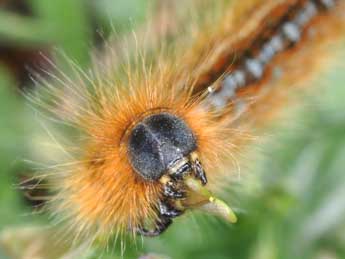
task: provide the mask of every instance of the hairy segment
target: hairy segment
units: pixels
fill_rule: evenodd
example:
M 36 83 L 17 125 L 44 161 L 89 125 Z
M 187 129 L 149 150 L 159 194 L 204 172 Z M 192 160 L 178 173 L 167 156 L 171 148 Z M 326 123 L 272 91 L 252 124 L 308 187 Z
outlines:
M 279 71 L 271 71 L 276 67 L 273 62 L 276 57 L 293 49 L 299 47 L 307 37 L 312 38 L 313 30 L 313 23 L 322 16 L 327 16 L 327 12 L 336 7 L 336 1 L 300 1 L 293 4 L 283 6 L 279 6 L 271 11 L 263 21 L 265 28 L 258 29 L 258 35 L 250 44 L 247 48 L 236 52 L 236 56 L 223 58 L 215 65 L 216 68 L 223 67 L 219 72 L 215 71 L 210 72 L 209 80 L 206 84 L 210 86 L 208 90 L 211 94 L 209 98 L 211 105 L 218 109 L 222 109 L 234 96 L 236 92 L 241 92 L 241 88 L 246 88 L 259 82 L 266 77 L 273 76 L 278 77 Z M 212 85 L 212 81 L 216 81 L 221 75 L 224 79 Z M 225 60 L 233 60 L 233 64 L 227 66 Z M 272 15 L 277 21 L 271 20 Z M 225 63 L 221 67 L 219 63 Z
M 50 104 L 46 106 L 61 119 L 71 124 L 81 132 L 82 138 L 77 144 L 79 152 L 68 168 L 56 173 L 52 181 L 56 194 L 50 208 L 54 214 L 63 215 L 76 236 L 94 240 L 105 239 L 125 233 L 153 236 L 161 233 L 172 223 L 172 219 L 197 206 L 235 222 L 231 209 L 214 197 L 209 190 L 217 190 L 227 176 L 221 173 L 225 167 L 231 171 L 243 146 L 254 139 L 251 135 L 256 128 L 266 124 L 271 113 L 283 108 L 289 90 L 305 84 L 322 70 L 326 60 L 330 60 L 334 54 L 330 49 L 330 44 L 337 43 L 345 34 L 345 2 L 341 0 L 281 0 L 275 1 L 253 0 L 242 0 L 235 3 L 222 2 L 216 16 L 194 25 L 194 33 L 186 36 L 191 44 L 181 45 L 177 38 L 174 48 L 162 47 L 149 62 L 139 53 L 134 51 L 135 66 L 127 65 L 124 77 L 115 79 L 111 69 L 119 64 L 107 67 L 106 78 L 100 73 L 102 60 L 98 60 L 94 77 L 82 73 L 74 83 L 63 75 L 52 77 L 70 88 L 63 92 L 49 88 L 54 99 L 53 104 L 63 107 L 58 110 Z M 105 67 L 113 60 L 105 59 Z M 78 94 L 78 100 L 72 98 Z

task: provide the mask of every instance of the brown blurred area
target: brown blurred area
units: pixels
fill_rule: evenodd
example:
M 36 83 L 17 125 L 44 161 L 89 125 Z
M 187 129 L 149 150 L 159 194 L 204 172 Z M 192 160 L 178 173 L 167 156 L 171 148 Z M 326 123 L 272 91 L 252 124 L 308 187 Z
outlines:
M 4 41 L 0 38 L 0 65 L 4 66 L 13 76 L 16 80 L 17 84 L 16 86 L 20 88 L 30 85 L 30 78 L 28 69 L 29 67 L 33 69 L 47 65 L 41 53 L 43 52 L 47 55 L 48 51 L 43 49 L 38 49 L 26 48 L 22 46 L 14 46 Z M 23 16 L 32 16 L 33 14 L 29 6 L 25 0 L 0 0 L 0 9 L 16 13 Z
M 22 88 L 30 85 L 30 70 L 34 69 L 35 70 L 44 67 L 46 62 L 43 55 L 41 53 L 48 51 L 37 49 L 28 49 L 17 47 L 6 46 L 6 45 L 0 43 L 0 64 L 4 65 L 10 72 L 16 80 L 18 87 Z
M 32 13 L 28 5 L 25 0 L 0 0 L 0 8 L 4 9 L 18 13 L 22 15 L 28 15 L 28 16 L 32 15 Z

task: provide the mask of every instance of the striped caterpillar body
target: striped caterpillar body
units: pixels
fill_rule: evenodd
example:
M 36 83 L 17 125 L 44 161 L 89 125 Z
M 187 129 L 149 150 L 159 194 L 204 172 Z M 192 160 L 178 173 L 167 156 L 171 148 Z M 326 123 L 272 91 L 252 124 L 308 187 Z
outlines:
M 71 161 L 68 170 L 57 172 L 52 180 L 57 193 L 52 202 L 52 210 L 60 216 L 64 215 L 76 231 L 78 236 L 90 239 L 107 238 L 128 232 L 151 236 L 160 234 L 172 223 L 172 219 L 195 207 L 215 213 L 233 222 L 237 220 L 229 207 L 212 195 L 207 189 L 215 190 L 225 176 L 221 173 L 223 168 L 229 168 L 238 151 L 249 139 L 248 134 L 266 123 L 268 116 L 282 105 L 290 88 L 299 86 L 318 73 L 325 61 L 331 57 L 330 45 L 340 39 L 345 32 L 345 2 L 341 0 L 280 0 L 276 1 L 245 0 L 232 4 L 220 0 L 219 15 L 195 28 L 189 44 L 179 45 L 170 53 L 161 52 L 158 58 L 151 63 L 140 61 L 135 69 L 128 65 L 126 79 L 107 77 L 96 69 L 93 75 L 82 74 L 78 80 L 72 82 L 62 74 L 58 81 L 69 86 L 63 94 L 57 90 L 51 90 L 57 104 L 62 107 L 55 113 L 65 121 L 72 124 L 84 134 L 79 146 L 78 159 Z M 78 101 L 67 96 L 78 96 Z
M 271 63 L 275 57 L 293 47 L 302 41 L 302 37 L 309 37 L 305 34 L 313 34 L 312 30 L 306 31 L 315 16 L 321 15 L 327 8 L 334 8 L 335 2 L 331 1 L 307 1 L 300 3 L 295 1 L 296 3 L 287 4 L 273 8 L 270 12 L 277 12 L 277 24 L 270 24 L 268 21 L 268 28 L 264 28 L 262 34 L 259 31 L 257 37 L 246 50 L 236 52 L 239 57 L 227 58 L 229 60 L 233 59 L 232 69 L 228 73 L 218 87 L 216 93 L 212 87 L 208 91 L 214 92 L 210 98 L 212 105 L 220 109 L 225 103 L 229 101 L 237 90 L 255 84 L 263 79 L 268 66 L 272 67 Z M 284 12 L 279 13 L 279 8 L 284 8 L 289 10 Z M 224 63 L 225 71 L 229 70 Z M 209 81 L 206 85 L 211 85 Z M 274 72 L 279 74 L 279 71 Z

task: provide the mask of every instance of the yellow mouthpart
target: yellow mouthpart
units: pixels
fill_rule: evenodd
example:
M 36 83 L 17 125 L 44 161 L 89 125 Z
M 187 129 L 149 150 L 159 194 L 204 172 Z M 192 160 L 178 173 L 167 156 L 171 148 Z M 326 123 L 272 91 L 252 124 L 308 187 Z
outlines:
M 189 188 L 188 192 L 189 196 L 185 200 L 181 200 L 179 206 L 185 209 L 189 208 L 194 209 L 198 209 L 206 212 L 223 218 L 227 221 L 231 223 L 237 223 L 237 218 L 233 210 L 223 201 L 213 196 L 212 193 L 197 180 L 189 176 L 184 179 L 185 185 Z

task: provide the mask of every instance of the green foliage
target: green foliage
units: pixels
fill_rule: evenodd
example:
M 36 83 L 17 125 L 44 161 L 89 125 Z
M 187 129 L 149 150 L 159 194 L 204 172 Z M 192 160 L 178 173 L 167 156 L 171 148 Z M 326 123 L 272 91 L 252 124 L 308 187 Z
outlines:
M 28 138 L 30 135 L 30 129 L 28 129 L 30 123 L 26 123 L 27 121 L 22 101 L 19 96 L 16 96 L 14 90 L 11 86 L 13 83 L 4 70 L 0 70 L 0 116 L 1 120 L 0 135 L 0 173 L 1 177 L 0 186 L 0 205 L 2 209 L 0 211 L 0 229 L 5 225 L 17 222 L 18 223 L 26 219 L 20 216 L 25 212 L 21 208 L 21 204 L 14 185 L 15 180 L 15 176 L 14 174 L 21 166 L 19 161 L 23 159 L 27 149 Z

